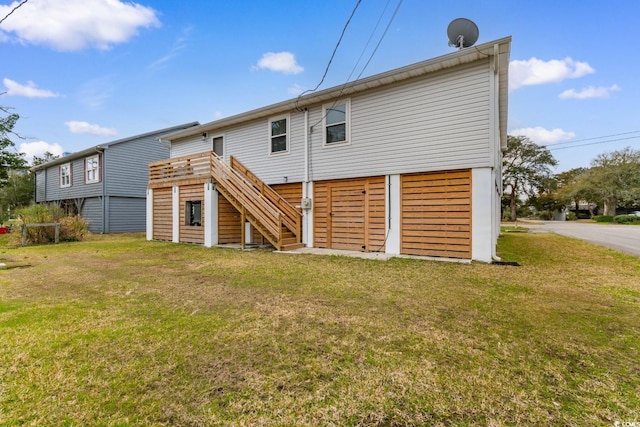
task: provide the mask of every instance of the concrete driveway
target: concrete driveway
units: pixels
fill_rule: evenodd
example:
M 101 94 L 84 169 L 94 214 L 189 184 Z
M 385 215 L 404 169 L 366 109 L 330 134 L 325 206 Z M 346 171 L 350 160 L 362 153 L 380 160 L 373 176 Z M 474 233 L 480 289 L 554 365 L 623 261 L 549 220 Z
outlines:
M 633 255 L 640 257 L 640 226 L 588 223 L 583 223 L 571 221 L 528 221 L 517 224 L 528 228 L 533 232 L 549 232 L 561 235 L 575 238 L 621 251 Z

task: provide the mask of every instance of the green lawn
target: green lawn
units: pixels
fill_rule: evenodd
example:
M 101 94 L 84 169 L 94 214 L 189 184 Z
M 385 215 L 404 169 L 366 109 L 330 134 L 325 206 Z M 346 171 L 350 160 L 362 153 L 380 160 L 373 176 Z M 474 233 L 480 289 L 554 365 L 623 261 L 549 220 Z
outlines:
M 91 236 L 86 242 L 0 249 L 0 260 L 10 268 L 0 271 L 0 426 L 253 425 L 294 426 L 341 425 L 605 425 L 640 419 L 640 259 L 551 234 L 507 233 L 500 239 L 499 254 L 506 260 L 519 262 L 521 267 L 395 259 L 386 262 L 342 257 L 278 254 L 266 251 L 244 251 L 145 241 L 142 235 Z

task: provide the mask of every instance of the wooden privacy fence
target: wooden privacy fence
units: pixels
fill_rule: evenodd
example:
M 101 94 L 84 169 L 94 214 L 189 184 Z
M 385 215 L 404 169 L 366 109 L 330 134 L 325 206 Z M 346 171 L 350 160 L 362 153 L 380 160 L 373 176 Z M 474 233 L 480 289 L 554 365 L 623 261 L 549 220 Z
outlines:
M 56 244 L 59 243 L 60 227 L 60 223 L 41 223 L 37 224 L 24 224 L 21 226 L 22 236 L 21 242 L 22 246 L 26 246 L 27 234 L 27 229 L 35 227 L 55 227 L 54 241 Z

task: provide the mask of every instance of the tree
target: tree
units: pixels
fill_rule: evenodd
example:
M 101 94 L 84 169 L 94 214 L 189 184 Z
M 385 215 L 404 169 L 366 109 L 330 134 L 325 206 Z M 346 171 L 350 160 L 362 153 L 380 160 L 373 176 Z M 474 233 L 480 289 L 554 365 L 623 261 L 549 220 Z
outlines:
M 0 192 L 0 219 L 4 218 L 8 218 L 10 213 L 15 211 L 18 208 L 30 205 L 33 200 L 34 190 L 33 175 L 26 170 L 13 170 L 9 172 L 8 180 Z
M 635 150 L 627 147 L 621 150 L 600 154 L 594 159 L 588 172 L 583 176 L 581 184 L 584 188 L 596 195 L 601 199 L 604 205 L 604 215 L 615 216 L 617 206 L 637 206 L 640 202 L 640 150 Z
M 34 167 L 43 164 L 47 163 L 56 159 L 60 157 L 48 151 L 44 153 L 42 157 L 37 156 L 35 155 L 33 156 L 32 165 Z
M 13 130 L 16 123 L 19 118 L 19 114 L 12 113 L 9 107 L 0 106 L 0 110 L 2 113 L 2 117 L 0 117 L 0 188 L 4 187 L 8 181 L 9 175 L 9 171 L 24 169 L 26 166 L 26 161 L 22 153 L 17 152 L 14 142 L 10 138 L 11 135 L 18 136 Z
M 536 196 L 548 186 L 551 175 L 551 167 L 558 163 L 547 148 L 536 144 L 526 137 L 509 135 L 507 139 L 507 147 L 503 159 L 503 188 L 509 200 L 511 221 L 515 221 L 517 217 L 518 200 L 525 196 L 529 199 Z

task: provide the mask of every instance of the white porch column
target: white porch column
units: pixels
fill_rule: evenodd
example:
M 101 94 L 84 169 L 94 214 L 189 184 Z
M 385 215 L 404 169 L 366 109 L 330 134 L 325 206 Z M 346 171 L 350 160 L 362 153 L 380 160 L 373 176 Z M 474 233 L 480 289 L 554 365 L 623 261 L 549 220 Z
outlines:
M 309 182 L 307 183 L 303 183 L 302 187 L 303 191 L 302 197 L 311 199 L 311 208 L 307 209 L 302 209 L 302 243 L 308 247 L 313 247 L 314 230 L 313 227 L 313 182 Z
M 494 233 L 495 215 L 495 198 L 496 196 L 493 176 L 491 168 L 474 168 L 472 171 L 472 259 L 478 261 L 491 262 L 495 249 L 495 238 Z
M 204 216 L 203 220 L 204 224 L 204 246 L 207 247 L 218 245 L 218 192 L 214 183 L 204 183 Z
M 153 190 L 148 187 L 146 197 L 146 240 L 153 240 Z
M 401 214 L 400 210 L 401 200 L 400 174 L 386 176 L 385 185 L 386 183 L 385 195 L 387 210 L 387 216 L 385 219 L 385 230 L 387 238 L 386 243 L 386 248 L 385 252 L 389 254 L 400 254 L 401 240 L 400 228 L 401 222 Z
M 180 207 L 179 186 L 174 185 L 172 189 L 172 241 L 178 243 L 180 240 Z

